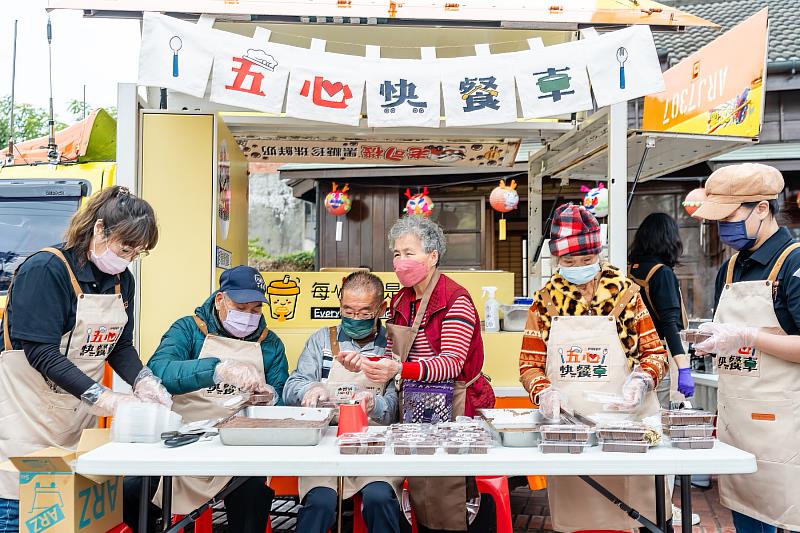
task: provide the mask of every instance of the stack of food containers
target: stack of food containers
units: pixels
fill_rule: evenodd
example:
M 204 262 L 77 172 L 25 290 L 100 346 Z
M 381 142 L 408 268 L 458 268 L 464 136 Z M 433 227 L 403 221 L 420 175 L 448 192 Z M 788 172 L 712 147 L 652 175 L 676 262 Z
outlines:
M 559 425 L 545 425 L 541 427 L 541 433 L 542 441 L 539 446 L 541 453 L 567 453 L 578 454 L 583 452 L 590 444 L 591 439 L 594 434 L 594 429 L 587 425 L 579 424 L 563 424 Z
M 476 422 L 451 422 L 438 424 L 437 433 L 442 440 L 442 446 L 446 454 L 487 454 L 489 449 L 494 445 L 491 436 L 484 426 Z
M 395 455 L 434 455 L 440 447 L 446 454 L 486 454 L 494 444 L 490 433 L 478 422 L 450 422 L 438 424 L 394 424 L 388 430 L 342 435 L 337 441 L 340 454 L 365 455 L 382 454 L 388 445 Z
M 685 409 L 681 410 L 668 410 L 662 411 L 662 424 L 665 433 L 670 439 L 672 446 L 681 449 L 711 449 L 714 445 L 714 414 L 705 411 Z
M 386 448 L 387 439 L 384 431 L 379 432 L 351 433 L 342 434 L 337 440 L 339 453 L 343 455 L 378 455 L 383 454 Z
M 604 452 L 646 453 L 651 445 L 651 441 L 658 439 L 658 434 L 643 424 L 638 422 L 628 421 L 622 421 L 600 425 L 597 429 L 597 434 Z

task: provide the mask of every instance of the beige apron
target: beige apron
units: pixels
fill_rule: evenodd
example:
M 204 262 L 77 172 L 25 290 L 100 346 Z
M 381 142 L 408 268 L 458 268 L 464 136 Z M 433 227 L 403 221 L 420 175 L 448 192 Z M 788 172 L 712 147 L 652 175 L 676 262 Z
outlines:
M 663 390 L 659 387 L 656 392 L 662 407 L 669 408 L 668 402 L 680 403 L 685 401 L 686 397 L 678 391 L 678 368 L 676 364 L 672 364 L 673 360 L 668 344 L 662 339 L 668 352 L 668 359 L 670 363 L 668 367 L 669 372 L 668 389 Z M 650 295 L 650 282 L 655 273 L 665 265 L 659 263 L 654 265 L 643 280 L 630 276 L 640 287 L 644 288 L 647 300 L 653 309 L 653 314 L 658 318 L 655 308 L 652 304 L 652 298 Z M 681 315 L 682 323 L 684 330 L 689 325 L 682 294 L 679 287 L 679 295 L 681 307 Z M 662 402 L 662 393 L 664 397 Z
M 241 391 L 233 385 L 221 383 L 213 387 L 173 397 L 173 410 L 181 415 L 185 423 L 201 420 L 221 418 L 235 413 L 235 410 L 223 404 Z M 261 342 L 266 338 L 268 331 L 267 327 L 256 342 L 251 342 L 209 334 L 206 324 L 195 315 L 194 319 L 201 332 L 206 336 L 199 355 L 199 359 L 213 357 L 222 360 L 233 360 L 253 365 L 263 373 L 264 369 Z M 215 496 L 227 485 L 231 478 L 227 476 L 184 476 L 173 479 L 173 494 L 172 509 L 175 514 L 182 515 L 188 514 Z M 156 505 L 161 505 L 162 487 L 160 483 L 153 501 Z
M 0 463 L 12 456 L 22 456 L 50 446 L 73 449 L 77 446 L 82 430 L 96 425 L 96 418 L 90 414 L 88 406 L 78 398 L 67 393 L 45 378 L 29 364 L 23 350 L 12 350 L 7 319 L 3 321 L 5 347 L 0 357 Z M 128 319 L 120 291 L 119 277 L 115 286 L 115 294 L 84 294 L 61 250 L 46 248 L 41 251 L 52 253 L 65 265 L 77 299 L 74 329 L 62 337 L 60 351 L 93 381 L 100 382 L 104 372 L 104 363 L 120 337 Z M 0 471 L 0 498 L 19 499 L 18 474 Z
M 718 436 L 721 441 L 756 455 L 758 470 L 753 474 L 720 476 L 720 501 L 726 507 L 777 527 L 800 532 L 800 458 L 797 441 L 800 430 L 800 366 L 748 347 L 740 350 L 739 355 L 732 357 L 717 357 L 719 379 L 718 402 Z M 757 327 L 774 334 L 784 334 L 775 314 L 773 303 L 773 292 L 778 273 L 789 253 L 800 246 L 796 243 L 784 251 L 766 280 L 732 283 L 736 255 L 730 259 L 725 285 L 714 318 L 715 322 Z
M 427 528 L 454 531 L 466 531 L 468 526 L 467 521 L 466 502 L 477 494 L 473 478 L 461 477 L 408 477 L 409 493 L 416 520 Z M 423 295 L 413 323 L 411 327 L 387 324 L 387 332 L 392 340 L 392 356 L 403 363 L 407 360 L 427 309 L 432 293 L 440 278 L 440 272 L 436 271 Z M 468 384 L 462 381 L 455 381 L 452 415 L 453 419 L 464 414 L 467 388 Z M 399 404 L 402 411 L 402 394 L 399 394 Z M 398 379 L 397 385 L 399 391 L 401 383 Z
M 372 391 L 376 394 L 383 394 L 386 384 L 381 385 L 370 380 L 361 372 L 350 372 L 336 359 L 340 351 L 336 326 L 330 326 L 329 331 L 329 337 L 332 355 L 332 365 L 326 383 L 341 383 L 354 384 Z M 351 497 L 360 491 L 368 484 L 377 481 L 387 482 L 393 488 L 399 500 L 404 479 L 403 477 L 344 477 L 344 489 L 342 497 L 346 499 Z M 301 502 L 309 490 L 318 487 L 326 487 L 338 491 L 338 477 L 300 477 L 298 481 L 298 491 Z
M 622 296 L 610 316 L 560 316 L 547 290 L 540 293 L 552 319 L 547 346 L 546 374 L 553 386 L 560 392 L 566 395 L 569 406 L 577 412 L 586 415 L 596 411 L 598 405 L 588 401 L 584 395 L 586 391 L 619 394 L 631 370 L 619 339 L 616 322 L 628 303 L 635 297 L 639 290 L 639 286 L 633 283 Z M 548 497 L 554 530 L 566 532 L 587 529 L 598 530 L 628 530 L 641 526 L 577 476 L 550 476 L 548 480 Z M 655 482 L 653 476 L 595 476 L 595 480 L 650 520 L 655 522 Z M 642 409 L 628 416 L 633 419 L 640 419 L 660 412 L 655 392 L 651 392 L 647 396 Z

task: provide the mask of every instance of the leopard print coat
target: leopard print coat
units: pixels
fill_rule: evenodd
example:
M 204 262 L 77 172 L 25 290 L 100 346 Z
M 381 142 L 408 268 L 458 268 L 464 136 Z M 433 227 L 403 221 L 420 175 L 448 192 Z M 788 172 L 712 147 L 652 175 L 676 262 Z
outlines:
M 611 314 L 619 298 L 634 282 L 623 275 L 617 268 L 603 263 L 596 293 L 591 302 L 586 302 L 579 289 L 559 274 L 554 274 L 548 283 L 536 294 L 534 302 L 530 309 L 523 339 L 519 362 L 521 382 L 533 399 L 540 392 L 550 385 L 545 373 L 547 354 L 547 343 L 552 318 L 543 301 L 542 292 L 547 290 L 561 316 L 573 316 L 592 315 L 605 316 Z M 652 320 L 639 294 L 625 307 L 616 323 L 618 335 L 631 367 L 637 364 L 657 382 L 665 375 L 668 362 L 667 353 L 656 331 Z

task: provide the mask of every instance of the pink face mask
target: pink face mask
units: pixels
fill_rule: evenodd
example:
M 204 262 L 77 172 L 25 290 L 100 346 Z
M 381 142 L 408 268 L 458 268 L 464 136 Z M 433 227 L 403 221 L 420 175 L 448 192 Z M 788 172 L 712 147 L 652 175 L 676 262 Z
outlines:
M 127 268 L 130 263 L 130 261 L 119 256 L 112 251 L 110 247 L 107 247 L 106 251 L 99 255 L 96 254 L 93 246 L 90 256 L 91 261 L 103 272 L 107 274 L 114 275 L 122 273 Z
M 428 268 L 422 263 L 413 259 L 409 259 L 395 258 L 393 262 L 393 268 L 401 284 L 406 287 L 412 287 L 418 284 L 424 280 L 428 274 Z

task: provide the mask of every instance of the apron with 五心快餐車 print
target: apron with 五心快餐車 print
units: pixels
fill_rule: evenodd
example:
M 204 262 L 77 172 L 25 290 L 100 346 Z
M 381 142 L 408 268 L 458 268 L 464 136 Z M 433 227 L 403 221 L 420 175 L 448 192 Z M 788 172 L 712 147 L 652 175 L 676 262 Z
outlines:
M 749 346 L 741 348 L 734 356 L 716 356 L 719 377 L 717 434 L 720 441 L 755 455 L 758 469 L 756 473 L 719 476 L 720 503 L 730 509 L 785 530 L 800 531 L 800 452 L 796 443 L 800 428 L 800 366 Z M 784 250 L 766 280 L 741 282 L 732 282 L 737 255 L 730 259 L 726 279 L 713 322 L 760 328 L 767 333 L 785 335 L 774 309 L 774 292 L 778 274 L 788 255 L 800 246 L 796 243 Z
M 5 346 L 0 356 L 0 463 L 11 457 L 23 456 L 47 447 L 76 449 L 83 430 L 96 425 L 96 417 L 90 413 L 88 404 L 63 390 L 31 366 L 23 350 L 14 350 L 11 345 L 8 320 L 3 320 Z M 125 304 L 120 293 L 120 282 L 117 276 L 114 294 L 87 294 L 82 291 L 67 260 L 59 249 L 46 248 L 41 251 L 55 255 L 66 268 L 76 299 L 75 325 L 72 330 L 62 335 L 59 351 L 81 371 L 98 384 L 103 378 L 106 359 L 116 345 L 128 320 Z M 19 473 L 0 470 L 0 498 L 19 500 Z M 13 306 L 13 283 L 12 279 L 7 306 Z
M 617 330 L 617 322 L 621 314 L 638 292 L 638 285 L 632 285 L 619 297 L 611 315 L 560 316 L 547 289 L 541 291 L 542 299 L 552 320 L 547 343 L 546 374 L 554 389 L 567 396 L 567 403 L 575 412 L 585 416 L 596 413 L 597 404 L 588 400 L 585 394 L 589 392 L 620 394 L 631 369 Z M 589 529 L 596 530 L 628 530 L 639 527 L 640 524 L 576 476 L 549 476 L 547 481 L 550 509 L 554 530 L 564 532 Z M 596 481 L 655 523 L 655 482 L 653 476 L 592 476 Z M 660 408 L 654 391 L 647 393 L 642 408 L 626 417 L 638 420 L 658 413 Z

